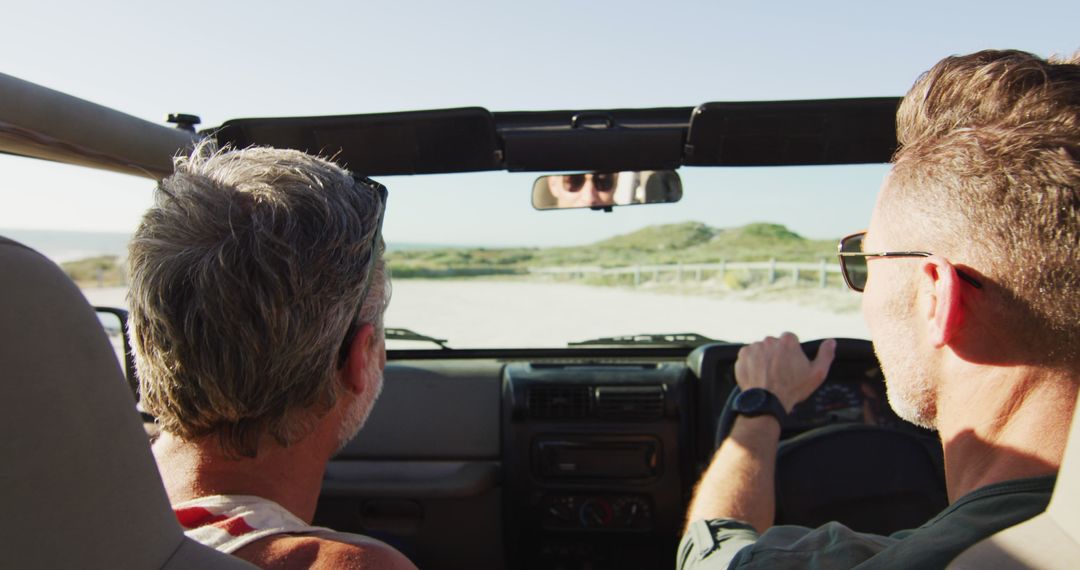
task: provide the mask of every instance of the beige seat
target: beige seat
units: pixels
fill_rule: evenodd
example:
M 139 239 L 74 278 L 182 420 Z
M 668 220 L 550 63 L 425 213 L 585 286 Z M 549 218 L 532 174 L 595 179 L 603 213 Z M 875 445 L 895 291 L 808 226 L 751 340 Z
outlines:
M 4 545 L 0 566 L 13 568 L 253 568 L 247 563 L 211 550 L 186 538 L 172 513 L 130 393 L 114 353 L 95 314 L 76 287 L 59 268 L 38 253 L 0 237 L 0 499 L 0 539 Z
M 1066 451 L 1051 500 L 1046 511 L 1029 520 L 995 534 L 969 548 L 950 564 L 950 568 L 967 570 L 1027 568 L 1052 569 L 1074 569 L 1080 567 L 1080 398 L 1078 398 Z

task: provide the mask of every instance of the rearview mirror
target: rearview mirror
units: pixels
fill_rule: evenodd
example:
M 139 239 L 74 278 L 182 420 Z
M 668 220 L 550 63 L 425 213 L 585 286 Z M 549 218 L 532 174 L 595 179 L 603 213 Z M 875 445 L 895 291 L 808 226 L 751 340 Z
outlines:
M 682 187 L 679 175 L 671 170 L 654 171 L 632 171 L 561 174 L 541 176 L 534 183 L 532 193 L 532 204 L 537 210 L 580 208 L 609 211 L 613 206 L 678 202 L 682 196 Z

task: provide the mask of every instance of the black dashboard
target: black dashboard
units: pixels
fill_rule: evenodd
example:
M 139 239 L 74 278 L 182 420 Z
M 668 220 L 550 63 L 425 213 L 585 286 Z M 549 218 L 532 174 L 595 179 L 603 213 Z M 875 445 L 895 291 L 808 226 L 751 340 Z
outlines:
M 511 560 L 522 561 L 521 568 L 575 568 L 587 561 L 591 567 L 660 568 L 669 565 L 684 507 L 691 435 L 688 422 L 691 400 L 685 365 L 680 362 L 551 362 L 509 363 L 504 370 L 503 421 L 507 527 Z
M 715 436 L 722 410 L 735 385 L 733 367 L 740 345 L 717 343 L 691 349 L 630 349 L 391 352 L 381 399 L 361 435 L 329 466 L 316 521 L 335 528 L 371 534 L 392 543 L 425 568 L 629 569 L 671 568 L 693 488 L 716 448 Z M 934 454 L 934 435 L 897 419 L 887 404 L 884 383 L 869 341 L 839 339 L 836 358 L 823 385 L 791 414 L 783 429 L 777 481 L 778 521 L 809 524 L 820 518 L 851 521 L 856 529 L 874 531 L 926 520 L 944 500 L 939 444 Z M 906 509 L 904 517 L 883 519 L 880 512 Z M 816 353 L 817 341 L 803 343 L 808 354 Z M 923 469 L 913 475 L 909 463 Z M 837 504 L 853 512 L 837 512 Z

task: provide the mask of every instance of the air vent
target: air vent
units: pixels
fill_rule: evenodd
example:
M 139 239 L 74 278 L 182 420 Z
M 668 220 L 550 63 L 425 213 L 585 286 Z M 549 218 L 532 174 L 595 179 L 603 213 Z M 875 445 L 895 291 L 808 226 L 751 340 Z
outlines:
M 595 408 L 597 417 L 610 420 L 633 421 L 649 421 L 662 419 L 664 407 L 664 393 L 661 386 L 623 387 L 613 386 L 595 388 L 596 399 Z
M 537 419 L 580 419 L 588 416 L 590 405 L 590 395 L 589 388 L 585 386 L 533 386 L 528 388 L 527 395 L 527 405 L 529 417 Z

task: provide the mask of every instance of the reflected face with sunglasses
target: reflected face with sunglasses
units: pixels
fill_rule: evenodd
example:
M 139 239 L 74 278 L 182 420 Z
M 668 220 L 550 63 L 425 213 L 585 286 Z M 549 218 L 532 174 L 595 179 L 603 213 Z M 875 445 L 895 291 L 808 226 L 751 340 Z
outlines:
M 618 173 L 584 173 L 547 177 L 549 190 L 555 199 L 557 208 L 594 207 L 614 205 L 614 193 L 618 178 Z

